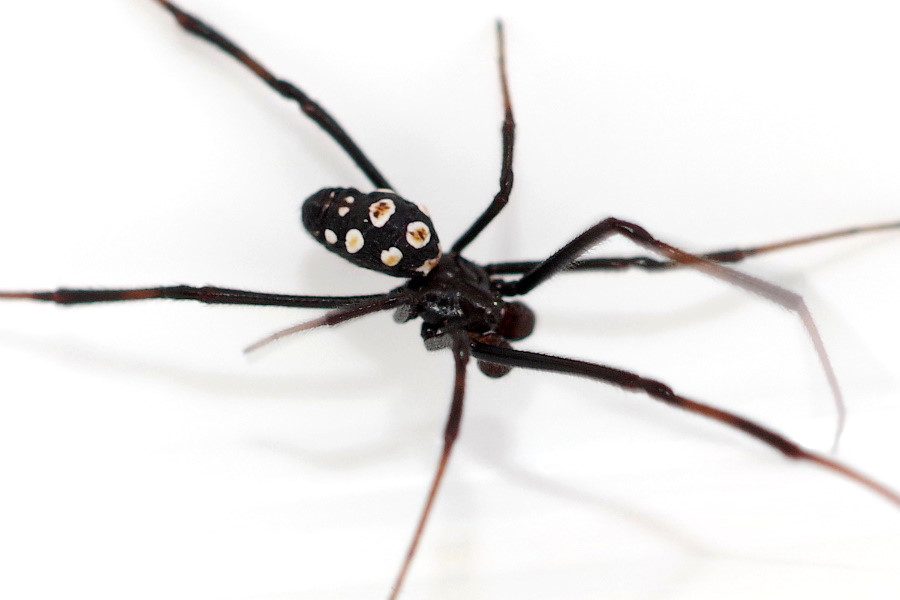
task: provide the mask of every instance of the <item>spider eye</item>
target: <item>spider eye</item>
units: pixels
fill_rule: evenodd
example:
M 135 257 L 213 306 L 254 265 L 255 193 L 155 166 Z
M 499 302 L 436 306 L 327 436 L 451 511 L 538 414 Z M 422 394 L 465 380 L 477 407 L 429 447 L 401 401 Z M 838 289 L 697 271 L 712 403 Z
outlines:
M 311 196 L 303 203 L 301 219 L 306 230 L 329 250 L 359 266 L 395 276 L 408 278 L 425 276 L 438 264 L 441 254 L 440 244 L 430 218 L 421 207 L 388 190 L 379 190 L 366 194 L 352 188 L 324 188 Z

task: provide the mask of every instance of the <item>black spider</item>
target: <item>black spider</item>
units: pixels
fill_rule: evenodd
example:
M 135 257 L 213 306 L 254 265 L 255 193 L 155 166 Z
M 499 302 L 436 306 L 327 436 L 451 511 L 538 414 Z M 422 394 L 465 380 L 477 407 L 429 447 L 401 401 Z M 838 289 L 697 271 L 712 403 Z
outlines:
M 687 266 L 755 293 L 794 312 L 807 329 L 832 390 L 843 424 L 843 407 L 839 388 L 812 318 L 801 297 L 785 289 L 721 265 L 758 254 L 817 241 L 900 227 L 898 222 L 842 230 L 751 248 L 727 250 L 696 256 L 660 241 L 637 224 L 610 217 L 591 227 L 544 260 L 480 265 L 463 258 L 463 252 L 508 203 L 513 184 L 512 168 L 515 128 L 504 63 L 502 26 L 497 24 L 499 67 L 504 102 L 503 151 L 499 190 L 490 205 L 448 249 L 442 249 L 434 226 L 424 208 L 400 196 L 335 120 L 321 107 L 292 84 L 276 77 L 219 32 L 165 0 L 157 0 L 185 29 L 215 45 L 242 63 L 280 95 L 299 104 L 302 111 L 334 138 L 376 188 L 370 193 L 351 188 L 326 188 L 310 196 L 303 205 L 302 224 L 322 245 L 357 265 L 407 279 L 390 292 L 363 296 L 299 296 L 210 287 L 175 286 L 117 290 L 66 289 L 0 293 L 0 298 L 19 298 L 69 304 L 161 298 L 192 300 L 213 304 L 234 304 L 331 309 L 322 317 L 277 333 L 253 345 L 250 350 L 286 335 L 322 325 L 334 325 L 376 311 L 394 310 L 397 321 L 405 322 L 420 318 L 423 339 L 428 350 L 450 349 L 455 361 L 455 383 L 441 457 L 415 532 L 393 587 L 391 599 L 398 594 L 429 515 L 461 424 L 466 371 L 471 356 L 487 376 L 500 377 L 517 367 L 573 374 L 642 392 L 658 400 L 739 429 L 792 458 L 809 461 L 855 480 L 898 505 L 900 495 L 833 459 L 801 447 L 777 433 L 733 413 L 683 397 L 664 384 L 623 370 L 568 358 L 514 349 L 510 343 L 528 337 L 536 323 L 533 312 L 524 304 L 509 299 L 526 294 L 560 271 L 590 271 L 635 268 L 658 270 Z M 613 234 L 626 237 L 656 255 L 625 258 L 579 258 L 590 248 Z

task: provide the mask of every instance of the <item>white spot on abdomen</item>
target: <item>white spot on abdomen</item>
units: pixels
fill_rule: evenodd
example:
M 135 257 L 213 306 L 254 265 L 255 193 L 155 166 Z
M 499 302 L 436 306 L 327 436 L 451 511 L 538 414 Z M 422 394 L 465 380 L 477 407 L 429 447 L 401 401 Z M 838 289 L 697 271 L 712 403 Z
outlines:
M 348 253 L 354 254 L 363 248 L 364 243 L 364 239 L 361 233 L 358 229 L 350 229 L 345 236 L 345 246 Z
M 348 214 L 350 209 L 346 206 L 343 206 L 338 208 L 338 212 L 339 216 L 343 217 L 347 215 Z
M 403 256 L 402 252 L 396 247 L 392 247 L 387 250 L 381 251 L 381 259 L 382 263 L 389 267 L 392 267 L 399 263 Z
M 334 244 L 337 240 L 337 236 L 335 232 L 329 229 L 325 229 L 324 234 L 325 240 L 330 244 Z
M 431 236 L 430 228 L 423 222 L 419 221 L 415 221 L 408 224 L 406 230 L 406 240 L 413 248 L 420 249 L 427 245 L 429 243 Z
M 369 214 L 372 225 L 379 228 L 384 226 L 396 211 L 395 203 L 389 199 L 383 199 L 373 203 L 369 207 Z

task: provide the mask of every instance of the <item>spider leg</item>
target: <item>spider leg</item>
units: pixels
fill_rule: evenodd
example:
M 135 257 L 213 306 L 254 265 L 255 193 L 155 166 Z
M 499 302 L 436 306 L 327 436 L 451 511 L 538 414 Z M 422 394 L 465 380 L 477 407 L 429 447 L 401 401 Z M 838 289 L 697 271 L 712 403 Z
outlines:
M 393 584 L 389 600 L 395 600 L 398 596 L 407 573 L 415 554 L 423 532 L 429 517 L 441 482 L 447 466 L 454 443 L 458 436 L 463 410 L 466 368 L 469 358 L 469 350 L 468 341 L 465 334 L 460 332 L 453 336 L 452 350 L 454 355 L 455 367 L 454 390 L 449 414 L 444 431 L 444 440 L 441 455 L 424 506 L 420 515 L 411 541 L 401 567 Z
M 613 234 L 623 235 L 637 244 L 661 255 L 674 262 L 693 268 L 765 298 L 797 314 L 804 326 L 812 342 L 834 398 L 838 417 L 833 449 L 835 451 L 845 423 L 845 409 L 842 394 L 823 342 L 810 312 L 802 296 L 761 279 L 713 262 L 674 247 L 656 239 L 642 227 L 636 224 L 610 217 L 591 227 L 517 280 L 499 283 L 499 290 L 505 295 L 518 295 L 526 293 L 565 268 L 584 252 Z
M 392 189 L 391 186 L 351 138 L 326 110 L 310 98 L 301 90 L 288 81 L 276 77 L 232 41 L 198 18 L 186 12 L 167 0 L 155 0 L 174 16 L 181 27 L 193 34 L 211 43 L 243 64 L 280 95 L 299 104 L 300 110 L 322 128 L 331 138 L 335 140 L 365 174 L 375 187 Z
M 770 252 L 809 244 L 817 242 L 900 228 L 900 221 L 843 229 L 751 247 L 716 251 L 697 255 L 701 258 L 718 263 L 731 263 L 738 262 L 746 258 Z M 644 256 L 629 257 L 592 258 L 576 260 L 566 267 L 565 271 L 619 271 L 631 268 L 639 268 L 653 271 L 666 270 L 684 266 L 675 260 L 661 260 Z M 525 274 L 538 266 L 541 261 L 517 261 L 489 264 L 484 267 L 490 275 L 511 274 Z
M 381 296 L 376 296 L 370 301 L 353 304 L 345 307 L 330 311 L 326 314 L 279 331 L 265 337 L 245 348 L 244 353 L 250 353 L 285 337 L 305 331 L 324 326 L 329 327 L 373 313 L 411 305 L 416 297 L 405 290 L 396 290 Z
M 744 432 L 780 452 L 789 458 L 811 462 L 853 480 L 891 502 L 900 506 L 900 494 L 881 483 L 838 461 L 804 448 L 770 429 L 734 413 L 686 398 L 677 394 L 668 386 L 658 381 L 640 376 L 634 373 L 594 363 L 556 356 L 484 344 L 473 340 L 470 344 L 471 354 L 478 359 L 508 366 L 575 375 L 608 383 L 630 391 L 639 391 L 665 403 L 719 422 Z
M 48 291 L 16 291 L 0 292 L 0 299 L 23 299 L 53 302 L 59 304 L 76 304 L 102 302 L 140 300 L 161 298 L 179 300 L 192 300 L 210 304 L 229 304 L 333 309 L 371 302 L 386 298 L 389 294 L 353 296 L 304 296 L 267 293 L 207 286 L 201 287 L 180 285 L 176 286 L 124 289 L 68 289 L 64 288 Z
M 505 115 L 502 127 L 502 139 L 503 153 L 500 180 L 500 189 L 496 194 L 489 206 L 452 246 L 451 252 L 458 254 L 481 233 L 484 228 L 497 216 L 509 200 L 513 184 L 513 173 L 512 166 L 515 132 L 515 124 L 511 104 L 506 70 L 505 55 L 505 42 L 502 22 L 498 20 L 496 25 L 498 50 L 498 60 Z

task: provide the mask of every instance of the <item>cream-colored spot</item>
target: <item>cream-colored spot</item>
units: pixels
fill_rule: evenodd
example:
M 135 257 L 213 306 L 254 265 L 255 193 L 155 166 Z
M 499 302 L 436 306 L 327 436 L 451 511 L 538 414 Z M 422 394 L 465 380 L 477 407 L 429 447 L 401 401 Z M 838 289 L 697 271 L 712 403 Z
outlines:
M 347 203 L 348 204 L 353 204 L 355 200 L 354 197 L 350 196 L 343 198 L 343 201 Z
M 369 207 L 369 214 L 372 225 L 379 228 L 384 226 L 396 211 L 395 203 L 389 199 L 383 199 L 373 203 Z
M 361 233 L 358 229 L 350 229 L 345 236 L 345 246 L 348 253 L 353 254 L 357 253 L 364 246 L 364 239 Z
M 430 213 L 426 205 L 417 203 L 416 205 L 419 210 L 424 214 L 427 216 L 430 216 Z
M 393 267 L 399 263 L 403 256 L 402 252 L 396 247 L 392 247 L 387 250 L 381 251 L 381 259 L 382 263 L 389 267 Z
M 338 215 L 342 217 L 346 216 L 349 212 L 349 207 L 343 206 L 338 209 Z
M 406 229 L 406 240 L 411 246 L 417 249 L 423 248 L 425 246 L 429 243 L 431 236 L 430 228 L 423 222 L 419 221 L 414 221 L 409 224 Z
M 337 240 L 337 236 L 335 232 L 329 229 L 325 229 L 324 234 L 325 240 L 330 244 L 334 244 Z
M 421 273 L 426 276 L 438 263 L 440 259 L 440 256 L 427 260 L 419 267 L 414 270 Z

